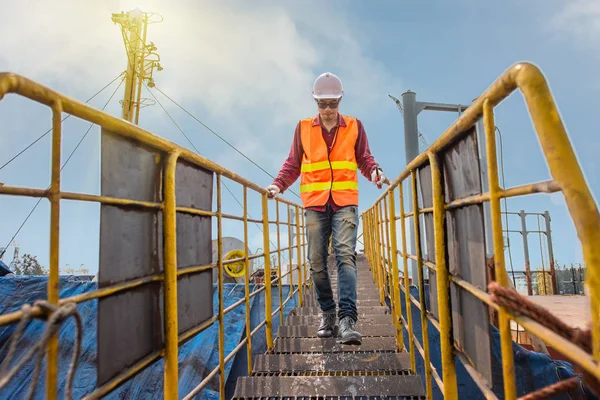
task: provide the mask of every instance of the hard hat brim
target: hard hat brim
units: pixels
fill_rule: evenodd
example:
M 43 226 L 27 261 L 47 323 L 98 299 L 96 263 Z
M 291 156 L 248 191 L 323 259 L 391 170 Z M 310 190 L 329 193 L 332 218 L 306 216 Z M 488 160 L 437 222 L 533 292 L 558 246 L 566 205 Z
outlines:
M 341 99 L 343 95 L 344 94 L 334 94 L 336 95 L 331 94 L 327 94 L 317 95 L 313 94 L 313 98 L 318 100 L 323 99 Z

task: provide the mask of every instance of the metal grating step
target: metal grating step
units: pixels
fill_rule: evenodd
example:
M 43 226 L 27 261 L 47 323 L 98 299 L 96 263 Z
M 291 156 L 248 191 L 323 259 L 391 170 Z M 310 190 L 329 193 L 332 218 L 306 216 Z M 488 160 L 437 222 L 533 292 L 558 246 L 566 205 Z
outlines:
M 277 354 L 264 354 L 256 357 L 253 369 L 254 373 L 313 374 L 361 374 L 367 375 L 371 373 L 379 374 L 389 372 L 389 375 L 405 375 L 410 374 L 410 355 L 406 353 L 326 353 L 324 354 L 291 354 L 287 355 Z
M 307 398 L 320 399 L 383 399 L 398 398 L 419 399 L 424 398 L 424 392 L 420 377 L 416 375 L 400 375 L 396 376 L 358 376 L 292 377 L 242 377 L 238 379 L 234 399 L 282 399 L 286 398 L 293 399 Z
M 291 372 L 257 372 L 252 374 L 252 376 L 264 377 L 285 376 L 319 377 L 326 376 L 389 376 L 408 375 L 412 375 L 411 370 L 402 370 L 398 371 L 394 370 L 379 370 L 377 371 L 313 371 L 297 372 L 299 371 Z M 354 354 L 371 354 L 369 353 L 351 353 Z M 388 353 L 377 353 L 380 354 L 390 354 Z
M 359 288 L 357 295 L 357 301 L 366 300 L 379 300 L 379 292 L 375 290 L 362 290 Z M 312 293 L 305 293 L 304 296 L 305 299 L 312 299 L 316 302 L 317 298 L 316 294 Z M 333 290 L 333 298 L 337 301 L 338 299 L 337 291 Z
M 361 346 L 349 345 L 344 345 L 337 343 L 338 339 L 334 337 L 323 339 L 315 337 L 309 338 L 277 338 L 274 344 L 274 353 L 318 353 L 347 352 L 394 352 L 397 350 L 395 337 L 363 337 Z
M 425 399 L 425 396 L 356 396 L 349 395 L 347 396 L 286 396 L 282 397 L 278 396 L 258 397 L 235 397 L 231 400 L 420 400 Z
M 369 307 L 370 306 L 381 306 L 381 304 L 379 300 L 379 296 L 375 297 L 377 298 L 367 299 L 358 299 L 357 302 L 357 307 L 365 306 Z M 310 297 L 305 296 L 303 303 L 303 306 L 310 307 L 319 307 L 318 302 L 314 296 L 310 296 Z
M 359 286 L 362 285 L 375 284 L 372 276 L 370 275 L 363 275 L 365 276 L 361 276 L 357 277 L 357 283 Z M 332 285 L 337 285 L 338 280 L 336 278 L 332 279 L 330 274 L 330 281 Z
M 392 318 L 391 314 L 368 314 L 364 315 L 359 313 L 357 324 L 357 328 L 360 332 L 361 327 L 368 324 L 381 325 L 387 324 L 392 325 Z M 321 323 L 321 315 L 303 315 L 301 316 L 291 315 L 286 318 L 285 325 L 290 326 L 300 325 L 317 326 Z
M 358 306 L 357 309 L 360 314 L 385 314 L 390 313 L 388 307 L 380 306 Z M 292 309 L 288 315 L 313 315 L 322 313 L 321 309 L 316 307 L 308 307 L 305 306 L 301 307 Z
M 374 337 L 395 336 L 395 328 L 390 319 L 390 321 L 386 324 L 358 324 L 362 326 L 357 328 L 363 337 Z M 304 325 L 296 326 L 282 325 L 278 328 L 277 337 L 295 337 L 299 338 L 316 337 L 316 333 L 318 328 L 317 326 L 308 326 Z

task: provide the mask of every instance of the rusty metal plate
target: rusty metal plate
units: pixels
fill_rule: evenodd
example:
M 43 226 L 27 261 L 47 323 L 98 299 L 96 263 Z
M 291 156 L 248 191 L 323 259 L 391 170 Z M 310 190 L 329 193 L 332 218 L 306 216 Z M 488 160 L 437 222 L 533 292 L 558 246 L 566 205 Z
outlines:
M 308 398 L 312 399 L 343 398 L 338 396 L 347 396 L 352 399 L 364 398 L 368 399 L 391 398 L 402 398 L 419 399 L 425 395 L 420 376 L 415 375 L 402 375 L 398 376 L 341 376 L 305 377 L 300 376 L 288 377 L 242 377 L 238 379 L 233 399 L 255 399 Z
M 253 373 L 268 372 L 293 373 L 320 372 L 330 372 L 383 371 L 389 372 L 398 371 L 410 371 L 410 355 L 407 353 L 378 353 L 374 354 L 362 353 L 327 353 L 323 354 L 272 354 L 258 355 L 255 360 Z
M 316 337 L 318 326 L 296 326 L 282 325 L 278 328 L 277 335 L 279 337 L 296 337 L 300 338 L 305 337 Z M 361 325 L 360 330 L 362 337 L 376 337 L 395 336 L 395 326 L 391 323 L 377 325 L 371 324 L 365 324 Z
M 483 206 L 479 204 L 451 210 L 446 213 L 447 258 L 450 273 L 463 279 L 485 291 L 487 286 L 486 252 L 484 227 Z M 452 316 L 455 339 L 473 362 L 478 371 L 488 380 L 488 385 L 492 384 L 491 359 L 491 348 L 489 332 L 489 312 L 487 306 L 477 298 L 453 283 L 450 286 L 451 294 Z M 475 130 L 473 127 L 465 137 L 453 144 L 443 155 L 443 173 L 445 184 L 445 201 L 447 202 L 481 193 L 481 183 L 478 150 Z
M 153 352 L 159 351 L 164 346 L 164 302 L 162 282 L 151 282 L 98 300 L 98 385 L 102 385 Z M 162 214 L 158 209 L 143 209 L 133 206 L 119 206 L 101 205 L 100 258 L 98 284 L 101 288 L 159 274 L 163 269 L 163 247 Z M 161 154 L 144 148 L 134 142 L 115 136 L 103 129 L 101 141 L 101 195 L 141 201 L 162 202 L 162 168 L 164 159 Z M 178 268 L 209 264 L 211 259 L 211 218 L 177 213 L 177 245 Z M 180 277 L 178 287 L 178 303 L 179 331 L 183 332 L 208 319 L 212 314 L 212 292 L 211 272 Z M 180 162 L 176 170 L 177 205 L 210 210 L 212 202 L 212 173 Z
M 210 318 L 213 314 L 213 293 L 212 270 L 181 276 L 178 280 L 178 324 L 179 332 L 182 333 L 196 326 Z M 178 269 L 201 265 L 209 265 L 212 261 L 212 224 L 211 217 L 186 214 L 177 212 L 177 259 Z M 199 209 L 205 211 L 211 211 L 213 194 L 213 173 L 180 160 L 176 168 L 176 198 L 177 206 Z
M 433 213 L 426 213 L 421 216 L 420 223 L 421 252 L 423 260 L 429 261 L 435 264 L 435 245 Z M 433 208 L 431 167 L 428 165 L 419 170 L 418 175 L 418 185 L 421 196 L 420 208 Z M 434 317 L 438 320 L 437 283 L 435 271 L 423 266 L 423 277 L 429 279 L 429 297 L 431 301 L 429 303 L 429 310 Z M 416 281 L 416 277 L 412 278 Z
M 338 339 L 334 337 L 324 339 L 316 337 L 308 338 L 278 338 L 275 342 L 274 351 L 280 353 L 307 353 L 344 352 L 349 352 L 358 351 L 363 352 L 367 351 L 380 352 L 392 352 L 396 350 L 396 341 L 395 337 L 363 337 L 361 346 L 349 345 L 345 345 L 337 343 Z M 360 326 L 356 329 L 360 332 Z
M 162 283 L 155 282 L 107 297 L 99 298 L 98 306 L 98 386 L 102 385 L 150 353 L 160 350 L 163 346 Z M 100 255 L 98 285 L 101 288 L 156 274 L 160 272 L 159 251 L 160 236 L 158 223 L 161 218 L 157 210 L 102 205 L 100 221 Z M 101 195 L 128 199 L 161 202 L 161 158 L 160 154 L 149 151 L 132 142 L 114 136 L 102 129 L 101 148 Z

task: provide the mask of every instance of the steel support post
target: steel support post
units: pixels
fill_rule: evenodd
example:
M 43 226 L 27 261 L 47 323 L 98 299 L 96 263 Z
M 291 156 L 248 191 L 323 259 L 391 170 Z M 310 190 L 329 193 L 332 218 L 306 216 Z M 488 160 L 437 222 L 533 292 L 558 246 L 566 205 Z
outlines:
M 415 158 L 419 155 L 418 136 L 418 129 L 417 118 L 419 111 L 416 100 L 416 93 L 407 90 L 402 96 L 404 127 L 405 151 L 407 165 Z M 412 255 L 416 254 L 415 233 L 415 223 L 414 218 L 409 218 L 410 224 L 410 251 Z M 411 259 L 411 273 L 413 285 L 417 283 L 418 270 L 416 261 Z M 412 198 L 412 191 L 410 185 L 406 185 L 408 192 L 406 198 Z M 414 211 L 412 202 L 408 201 L 408 212 Z
M 476 124 L 477 141 L 480 164 L 481 190 L 483 194 L 489 192 L 488 170 L 485 137 L 485 133 L 483 119 L 480 119 Z M 490 205 L 488 201 L 483 203 L 484 219 L 484 225 L 486 256 L 489 259 L 494 257 L 491 215 Z
M 551 225 L 551 220 L 549 211 L 545 210 L 544 213 L 545 223 L 547 242 L 549 261 L 550 265 L 550 269 L 552 284 L 552 294 L 558 294 L 557 287 L 557 279 L 555 269 L 555 263 L 552 244 Z
M 525 261 L 525 268 L 526 280 L 528 295 L 531 296 L 533 295 L 532 286 L 532 277 L 530 267 L 530 262 L 528 244 L 528 233 L 526 225 L 526 214 L 524 210 L 520 210 L 519 215 L 521 219 L 521 224 L 522 230 L 521 232 L 523 240 L 523 244 Z

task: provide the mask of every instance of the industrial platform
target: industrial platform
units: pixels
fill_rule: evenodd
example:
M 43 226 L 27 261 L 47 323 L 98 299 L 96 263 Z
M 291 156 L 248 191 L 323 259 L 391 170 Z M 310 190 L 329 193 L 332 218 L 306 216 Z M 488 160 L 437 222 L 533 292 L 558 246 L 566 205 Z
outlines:
M 306 289 L 303 306 L 292 310 L 279 330 L 275 340 L 273 353 L 256 356 L 252 375 L 238 378 L 234 399 L 267 399 L 272 400 L 295 399 L 372 399 L 426 399 L 421 378 L 410 370 L 410 359 L 408 353 L 397 351 L 392 317 L 387 306 L 382 306 L 379 300 L 379 292 L 364 256 L 359 255 L 357 259 L 358 275 L 358 318 L 357 329 L 363 336 L 362 346 L 341 345 L 337 343 L 337 338 L 319 339 L 316 334 L 321 318 L 314 290 Z M 329 267 L 334 295 L 337 301 L 337 269 Z M 330 257 L 330 266 L 335 264 Z

